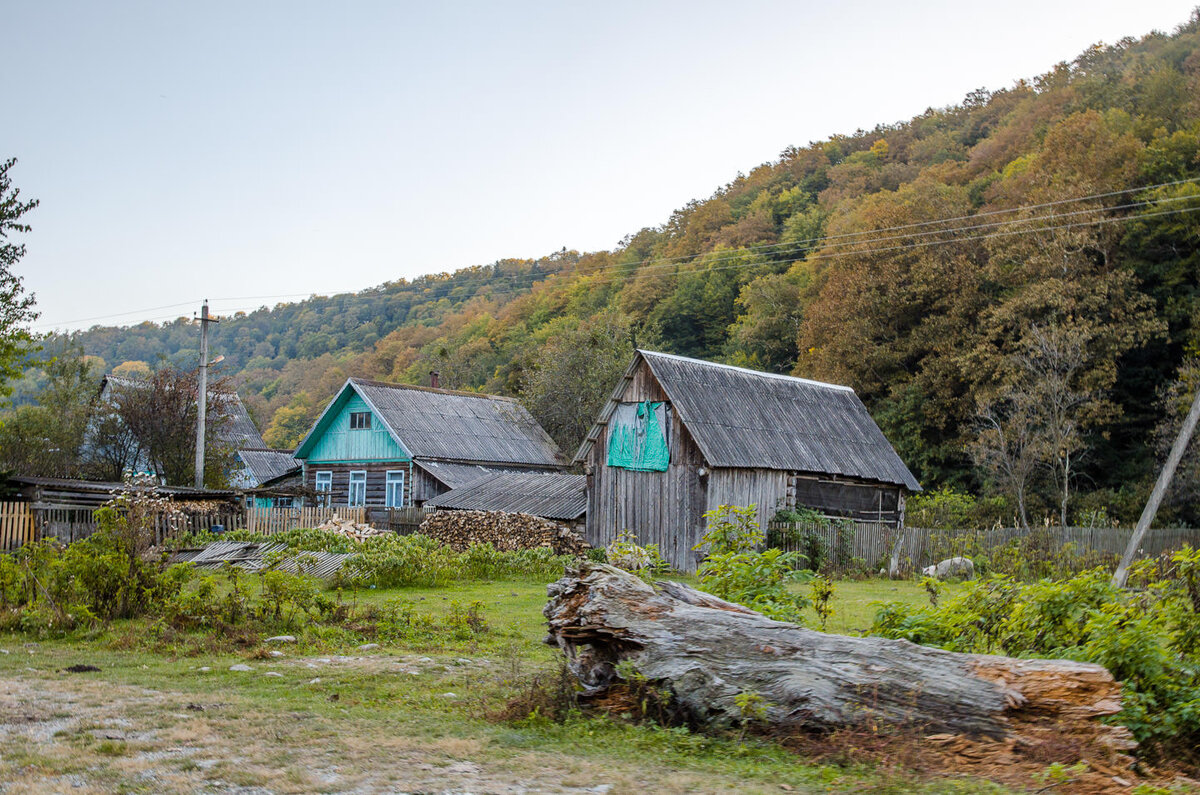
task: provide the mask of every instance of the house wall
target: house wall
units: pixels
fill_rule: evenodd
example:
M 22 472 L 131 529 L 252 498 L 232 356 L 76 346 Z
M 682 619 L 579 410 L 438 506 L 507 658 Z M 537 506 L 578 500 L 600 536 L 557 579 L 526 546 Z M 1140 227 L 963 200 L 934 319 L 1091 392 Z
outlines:
M 426 501 L 450 490 L 449 488 L 421 468 L 414 466 L 413 483 L 411 500 L 413 505 L 421 505 Z
M 378 416 L 372 415 L 372 428 L 350 430 L 350 413 L 370 411 L 365 401 L 358 394 L 351 394 L 335 417 L 329 423 L 308 454 L 308 462 L 371 461 L 407 461 L 410 457 L 391 436 L 382 420 Z
M 366 506 L 384 506 L 386 502 L 386 473 L 390 470 L 405 470 L 405 504 L 412 504 L 413 467 L 410 461 L 385 461 L 383 462 L 307 462 L 304 467 L 303 480 L 306 489 L 315 491 L 316 473 L 320 471 L 332 471 L 332 488 L 330 504 L 334 506 L 344 506 L 348 504 L 349 490 L 349 473 L 353 471 L 366 470 Z
M 700 556 L 691 549 L 699 541 L 703 526 L 702 512 L 707 508 L 705 481 L 698 472 L 705 464 L 699 450 L 679 420 L 677 412 L 672 411 L 669 435 L 670 462 L 666 472 L 638 472 L 607 466 L 607 432 L 592 446 L 587 456 L 588 486 L 587 540 L 592 546 L 604 547 L 625 529 L 634 532 L 641 544 L 658 544 L 663 555 L 677 570 L 694 571 Z M 666 396 L 644 362 L 622 393 L 621 401 L 666 401 Z

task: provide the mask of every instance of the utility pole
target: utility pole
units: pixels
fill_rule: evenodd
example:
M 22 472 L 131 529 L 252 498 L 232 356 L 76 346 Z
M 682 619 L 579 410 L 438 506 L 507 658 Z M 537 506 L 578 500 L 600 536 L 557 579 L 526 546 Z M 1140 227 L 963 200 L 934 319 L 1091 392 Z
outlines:
M 197 403 L 198 412 L 195 457 L 195 488 L 203 488 L 204 484 L 205 436 L 206 418 L 208 354 L 207 333 L 208 324 L 220 321 L 209 316 L 209 306 L 206 298 L 201 308 L 200 322 L 201 330 L 199 376 Z
M 1133 535 L 1112 579 L 1112 585 L 1122 589 L 1125 585 L 1129 568 L 1139 546 L 1153 519 L 1200 419 L 1200 390 L 1198 390 L 1188 414 L 1175 441 L 1150 497 L 1142 513 Z

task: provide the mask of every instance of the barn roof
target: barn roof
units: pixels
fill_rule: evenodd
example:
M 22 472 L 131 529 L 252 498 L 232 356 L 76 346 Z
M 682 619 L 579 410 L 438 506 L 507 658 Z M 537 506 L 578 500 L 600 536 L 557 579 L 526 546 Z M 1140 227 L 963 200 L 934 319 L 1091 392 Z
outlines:
M 583 516 L 587 508 L 586 477 L 557 472 L 549 473 L 519 473 L 511 472 L 480 478 L 465 486 L 453 489 L 426 502 L 426 506 L 453 509 L 523 513 L 546 518 L 573 521 Z
M 218 410 L 229 419 L 220 425 L 217 435 L 221 440 L 236 449 L 267 448 L 264 440 L 236 392 L 215 392 L 209 392 L 212 399 L 210 410 L 214 411 Z M 102 380 L 100 389 L 102 397 L 106 395 L 106 391 L 117 388 L 122 389 L 143 389 L 149 387 L 149 383 L 143 380 L 108 374 Z
M 545 468 L 535 468 L 506 465 L 467 463 L 461 463 L 424 459 L 415 459 L 415 464 L 447 487 L 453 489 L 473 483 L 484 477 L 516 472 L 520 473 L 553 471 Z
M 757 371 L 668 354 L 638 350 L 625 378 L 629 379 L 644 360 L 711 467 L 759 468 L 831 474 L 902 485 L 915 492 L 921 488 L 850 387 Z M 606 425 L 624 390 L 626 379 L 618 387 L 575 457 L 580 461 Z
M 434 459 L 443 461 L 556 467 L 563 465 L 563 457 L 553 441 L 520 403 L 512 398 L 350 378 L 325 410 L 296 452 L 297 457 L 303 458 L 351 392 L 357 393 L 386 426 L 393 439 L 415 459 Z
M 253 478 L 254 485 L 258 486 L 275 479 L 286 475 L 299 469 L 302 463 L 294 458 L 291 450 L 258 449 L 241 449 L 236 452 Z

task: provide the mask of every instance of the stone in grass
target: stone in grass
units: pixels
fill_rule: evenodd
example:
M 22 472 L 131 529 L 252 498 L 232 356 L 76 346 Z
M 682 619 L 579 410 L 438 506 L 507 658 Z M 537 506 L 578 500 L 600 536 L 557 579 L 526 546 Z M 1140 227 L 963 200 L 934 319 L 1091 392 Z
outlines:
M 376 649 L 380 647 L 380 644 L 376 643 L 368 643 L 360 645 L 356 648 L 363 651 Z
M 235 672 L 249 672 L 254 670 L 251 666 L 244 664 L 236 664 L 231 666 L 230 666 L 229 670 Z
M 458 699 L 459 695 L 453 692 L 448 692 L 441 694 L 443 698 L 454 699 Z
M 281 657 L 285 656 L 283 652 L 276 650 L 272 650 L 268 652 L 271 657 Z
M 264 676 L 271 677 L 277 677 L 282 678 L 284 674 L 277 672 L 273 671 L 265 672 Z
M 270 637 L 265 639 L 264 643 L 296 643 L 297 640 L 295 636 L 291 635 L 281 635 Z

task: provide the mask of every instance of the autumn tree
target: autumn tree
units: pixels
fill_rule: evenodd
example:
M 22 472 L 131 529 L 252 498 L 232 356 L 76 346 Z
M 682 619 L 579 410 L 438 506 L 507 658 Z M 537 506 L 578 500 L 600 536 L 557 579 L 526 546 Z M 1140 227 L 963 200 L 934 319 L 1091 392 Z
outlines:
M 153 472 L 164 479 L 168 485 L 191 485 L 194 475 L 198 385 L 195 371 L 180 371 L 165 366 L 153 373 L 148 379 L 114 386 L 111 391 L 112 416 L 106 418 L 115 430 L 119 420 Z M 217 487 L 227 485 L 229 473 L 233 470 L 235 450 L 222 440 L 221 431 L 229 421 L 229 414 L 222 407 L 229 393 L 228 382 L 223 378 L 209 383 L 205 444 L 205 485 Z

